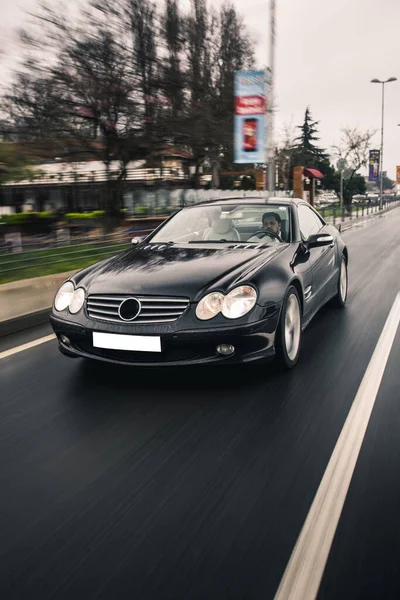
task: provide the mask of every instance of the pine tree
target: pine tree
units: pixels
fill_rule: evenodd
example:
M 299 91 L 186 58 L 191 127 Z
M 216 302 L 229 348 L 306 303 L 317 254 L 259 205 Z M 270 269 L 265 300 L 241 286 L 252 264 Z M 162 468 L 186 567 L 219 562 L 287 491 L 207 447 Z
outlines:
M 317 144 L 320 139 L 318 135 L 318 128 L 319 122 L 312 119 L 310 108 L 307 106 L 305 113 L 303 125 L 296 126 L 302 132 L 294 141 L 294 166 L 299 165 L 311 168 L 318 168 L 319 164 L 327 161 L 328 157 L 324 149 L 319 148 Z

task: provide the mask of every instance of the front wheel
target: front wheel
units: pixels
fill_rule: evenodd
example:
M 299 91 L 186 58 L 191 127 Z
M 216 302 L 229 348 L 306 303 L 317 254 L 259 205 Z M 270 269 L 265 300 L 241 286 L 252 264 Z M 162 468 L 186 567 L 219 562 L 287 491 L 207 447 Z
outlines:
M 294 286 L 290 286 L 288 290 L 283 304 L 279 323 L 276 335 L 276 357 L 280 366 L 286 369 L 291 369 L 297 364 L 300 354 L 302 334 L 302 313 L 300 300 L 298 292 Z
M 337 292 L 333 300 L 335 306 L 342 308 L 345 306 L 347 298 L 348 290 L 348 273 L 346 257 L 342 254 L 339 274 L 339 278 L 338 283 Z

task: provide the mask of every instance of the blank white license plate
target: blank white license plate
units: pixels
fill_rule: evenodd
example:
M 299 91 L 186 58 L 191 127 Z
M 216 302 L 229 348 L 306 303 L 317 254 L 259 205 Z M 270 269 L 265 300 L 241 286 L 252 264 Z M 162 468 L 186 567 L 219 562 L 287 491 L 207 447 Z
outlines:
M 106 349 L 151 352 L 161 352 L 161 338 L 157 336 L 149 336 L 127 335 L 102 333 L 98 332 L 93 332 L 93 346 L 99 348 Z

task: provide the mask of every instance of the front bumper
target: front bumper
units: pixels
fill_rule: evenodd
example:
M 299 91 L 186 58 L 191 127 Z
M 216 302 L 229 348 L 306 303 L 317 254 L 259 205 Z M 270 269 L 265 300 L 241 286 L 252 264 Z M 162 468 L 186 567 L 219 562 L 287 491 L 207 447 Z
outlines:
M 279 318 L 280 306 L 276 306 L 275 310 L 270 310 L 264 318 L 252 323 L 212 328 L 168 328 L 164 326 L 145 331 L 142 326 L 139 332 L 127 326 L 105 324 L 98 321 L 83 319 L 83 323 L 75 322 L 52 313 L 49 320 L 58 339 L 60 352 L 71 357 L 84 357 L 113 363 L 137 366 L 173 366 L 205 364 L 229 364 L 246 363 L 274 357 L 275 352 L 274 341 Z M 109 333 L 148 335 L 160 335 L 162 348 L 162 353 L 126 351 L 103 349 L 93 347 L 92 338 L 93 331 L 101 331 Z M 220 344 L 234 345 L 235 353 L 230 356 L 220 356 L 215 348 Z M 66 336 L 71 342 L 67 345 L 61 341 L 61 336 Z

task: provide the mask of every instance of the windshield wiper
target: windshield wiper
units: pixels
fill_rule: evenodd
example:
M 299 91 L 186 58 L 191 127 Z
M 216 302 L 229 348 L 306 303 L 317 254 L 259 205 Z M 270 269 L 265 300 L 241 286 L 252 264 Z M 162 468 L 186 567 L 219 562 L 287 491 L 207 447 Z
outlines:
M 147 243 L 149 244 L 160 245 L 166 245 L 171 246 L 175 244 L 175 242 L 171 241 L 162 242 L 160 241 L 151 241 Z
M 228 240 L 224 239 L 219 239 L 221 240 L 192 240 L 187 243 L 192 244 L 209 244 L 222 243 L 228 243 L 235 244 L 235 242 L 233 241 Z

